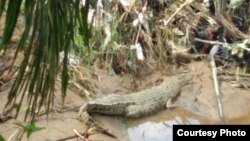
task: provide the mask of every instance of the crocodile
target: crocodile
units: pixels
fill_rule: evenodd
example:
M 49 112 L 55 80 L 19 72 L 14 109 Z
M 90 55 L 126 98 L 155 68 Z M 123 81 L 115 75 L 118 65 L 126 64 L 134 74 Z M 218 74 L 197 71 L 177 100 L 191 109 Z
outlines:
M 82 113 L 87 112 L 88 114 L 95 113 L 109 115 L 120 116 L 124 116 L 128 118 L 136 118 L 146 116 L 160 111 L 168 107 L 166 107 L 170 101 L 176 97 L 183 87 L 189 83 L 193 76 L 189 74 L 180 74 L 178 75 L 172 76 L 165 79 L 160 85 L 137 92 L 129 94 L 111 94 L 107 96 L 91 100 L 85 103 L 80 109 L 78 116 L 81 116 Z

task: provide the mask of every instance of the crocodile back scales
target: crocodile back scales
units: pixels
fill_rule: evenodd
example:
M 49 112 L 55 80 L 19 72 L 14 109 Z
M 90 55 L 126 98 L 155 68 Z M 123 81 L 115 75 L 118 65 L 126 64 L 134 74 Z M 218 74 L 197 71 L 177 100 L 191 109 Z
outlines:
M 120 95 L 118 94 L 113 94 L 100 98 L 88 101 L 86 109 L 88 113 L 97 113 L 111 115 L 117 115 L 129 117 L 141 117 L 145 115 L 151 114 L 156 112 L 159 111 L 165 107 L 168 100 L 173 98 L 177 96 L 177 95 L 180 91 L 182 87 L 189 83 L 189 82 L 192 78 L 193 77 L 189 74 L 180 74 L 182 75 L 178 75 L 169 77 L 163 81 L 160 85 L 141 91 L 129 94 Z

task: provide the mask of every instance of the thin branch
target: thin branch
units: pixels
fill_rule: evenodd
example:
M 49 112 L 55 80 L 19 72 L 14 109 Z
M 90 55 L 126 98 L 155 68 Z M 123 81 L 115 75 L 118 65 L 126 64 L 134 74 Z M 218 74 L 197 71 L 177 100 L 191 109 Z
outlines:
M 11 135 L 8 139 L 7 141 L 13 141 L 11 140 L 15 137 L 13 136 L 16 136 L 16 133 L 17 135 L 20 129 L 18 128 L 15 132 L 11 134 Z
M 180 10 L 184 8 L 187 4 L 191 4 L 189 3 L 193 2 L 193 0 L 186 0 L 186 2 L 181 5 L 175 12 L 175 13 L 172 14 L 166 22 L 165 26 L 167 26 L 170 22 Z
M 196 38 L 193 40 L 200 42 L 207 43 L 215 45 L 217 44 L 218 45 L 224 45 L 228 47 L 230 49 L 232 48 L 228 46 L 231 46 L 231 44 L 221 42 L 217 41 L 204 40 L 202 39 Z M 250 49 L 249 48 L 245 48 L 240 46 L 236 46 L 249 52 L 250 52 Z
M 217 99 L 217 101 L 219 112 L 220 118 L 223 125 L 225 122 L 224 116 L 222 108 L 221 95 L 219 90 L 219 86 L 217 77 L 217 73 L 214 57 L 214 55 L 211 55 L 210 60 L 210 65 L 211 63 L 213 77 L 215 90 Z
M 87 139 L 79 133 L 75 128 L 73 131 L 77 136 L 83 140 Z
M 216 45 L 230 45 L 227 43 L 225 43 L 217 41 L 205 40 L 197 38 L 194 38 L 194 40 L 199 42 L 212 44 L 214 45 L 218 44 Z
M 80 137 L 76 135 L 74 135 L 61 139 L 55 140 L 58 141 L 64 141 L 76 138 Z M 86 134 L 85 133 L 81 133 L 81 136 L 86 136 Z

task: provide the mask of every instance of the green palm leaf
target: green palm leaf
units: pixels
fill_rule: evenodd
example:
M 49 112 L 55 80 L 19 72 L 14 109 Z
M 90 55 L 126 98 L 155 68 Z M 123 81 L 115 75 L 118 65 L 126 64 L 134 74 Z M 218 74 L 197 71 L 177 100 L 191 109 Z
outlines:
M 1 0 L 0 3 L 0 19 L 1 17 L 5 7 L 6 0 Z
M 74 30 L 76 26 L 79 26 L 82 32 L 80 33 L 84 38 L 84 43 L 87 48 L 88 46 L 88 26 L 86 17 L 88 13 L 89 5 L 87 0 L 84 8 L 80 9 L 79 0 L 49 0 L 45 1 L 41 0 L 20 0 L 16 1 L 10 0 L 0 0 L 0 16 L 4 12 L 4 8 L 7 4 L 6 19 L 2 42 L 0 46 L 0 49 L 4 49 L 11 39 L 14 30 L 17 22 L 18 17 L 20 17 L 20 8 L 24 3 L 24 16 L 25 22 L 24 31 L 16 48 L 15 61 L 17 58 L 17 54 L 23 51 L 24 53 L 24 57 L 19 67 L 17 76 L 8 96 L 8 101 L 6 106 L 16 103 L 19 105 L 16 116 L 17 116 L 24 102 L 28 105 L 25 118 L 26 120 L 30 115 L 33 119 L 36 115 L 36 111 L 40 109 L 44 104 L 48 114 L 48 112 L 53 103 L 56 78 L 60 71 L 59 52 L 64 51 L 64 57 L 62 63 L 62 79 L 61 83 L 62 87 L 62 97 L 65 98 L 68 79 L 67 60 L 68 53 L 74 41 Z
M 5 25 L 3 36 L 2 43 L 2 45 L 6 45 L 10 40 L 12 35 L 17 22 L 17 19 L 20 12 L 20 9 L 22 1 L 23 0 L 13 1 L 10 0 L 8 4 L 8 6 Z M 1 16 L 4 9 L 4 6 L 6 2 L 6 0 L 4 0 L 0 2 L 0 16 Z M 0 50 L 1 50 L 3 46 L 0 46 Z
M 35 132 L 39 131 L 46 128 L 42 127 L 37 127 L 35 123 L 36 122 L 30 122 L 25 125 L 20 124 L 22 123 L 13 123 L 21 127 L 24 131 L 25 132 L 27 133 L 27 137 L 30 137 L 31 134 Z
M 5 141 L 4 137 L 1 135 L 0 136 L 0 141 Z

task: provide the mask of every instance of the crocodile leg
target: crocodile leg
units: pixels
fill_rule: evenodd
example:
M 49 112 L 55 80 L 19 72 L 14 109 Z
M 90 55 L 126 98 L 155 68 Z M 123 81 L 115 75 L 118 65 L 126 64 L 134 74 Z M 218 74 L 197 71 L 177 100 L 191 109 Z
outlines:
M 173 104 L 172 98 L 171 97 L 167 102 L 166 107 L 168 109 L 176 107 L 176 104 Z

